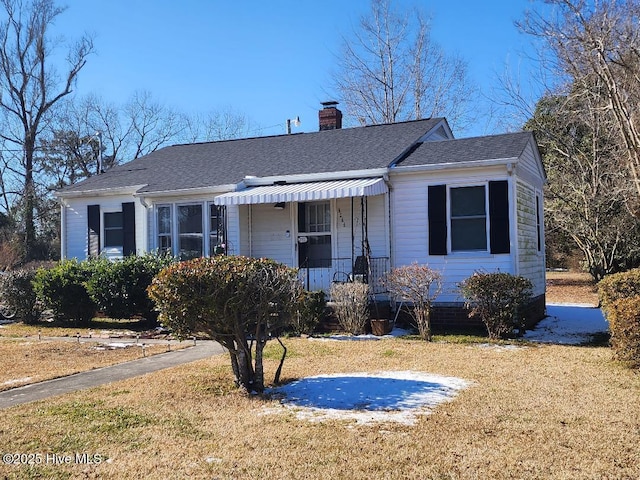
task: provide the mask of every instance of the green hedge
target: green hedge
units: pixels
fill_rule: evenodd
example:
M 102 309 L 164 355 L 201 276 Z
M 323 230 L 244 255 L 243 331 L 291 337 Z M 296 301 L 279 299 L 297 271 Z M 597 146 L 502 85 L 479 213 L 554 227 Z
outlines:
M 174 261 L 173 257 L 163 255 L 148 254 L 139 256 L 128 256 L 121 260 L 113 261 L 106 259 L 90 260 L 92 273 L 86 284 L 87 291 L 99 310 L 112 318 L 130 318 L 134 316 L 140 316 L 153 322 L 157 319 L 157 313 L 154 309 L 154 304 L 149 298 L 146 291 L 155 276 L 164 268 Z
M 292 316 L 291 327 L 293 333 L 297 335 L 304 334 L 311 335 L 319 324 L 324 316 L 326 311 L 327 303 L 324 292 L 320 290 L 317 291 L 304 291 L 302 292 L 297 312 Z
M 608 314 L 609 306 L 616 301 L 622 299 L 640 296 L 640 268 L 636 268 L 628 271 L 610 275 L 606 277 L 598 283 L 598 291 L 600 303 L 606 315 Z
M 52 309 L 57 318 L 65 320 L 72 320 L 78 323 L 88 324 L 96 311 L 96 307 L 85 286 L 87 281 L 91 278 L 93 265 L 91 261 L 80 262 L 74 259 L 63 261 L 51 268 L 47 269 L 42 268 L 37 271 L 33 284 L 35 292 L 46 308 Z
M 22 269 L 4 273 L 0 278 L 0 295 L 4 304 L 16 312 L 16 318 L 21 320 L 27 324 L 32 324 L 38 321 L 43 311 L 44 306 L 38 298 L 34 289 L 33 282 L 35 280 L 37 271 L 34 269 Z
M 640 296 L 635 296 L 630 298 L 617 299 L 609 304 L 607 316 L 611 335 L 611 345 L 616 359 L 625 363 L 631 367 L 640 368 Z
M 495 273 L 477 273 L 468 278 L 458 286 L 466 302 L 466 306 L 470 311 L 469 316 L 479 316 L 487 328 L 490 338 L 497 339 L 513 334 L 516 328 L 522 329 L 524 325 L 524 310 L 531 301 L 532 291 L 532 284 L 530 280 L 524 277 L 499 272 Z

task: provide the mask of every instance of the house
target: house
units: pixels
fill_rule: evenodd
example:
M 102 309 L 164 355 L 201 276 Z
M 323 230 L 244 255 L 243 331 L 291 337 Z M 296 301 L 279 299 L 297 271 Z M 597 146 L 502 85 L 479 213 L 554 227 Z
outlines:
M 223 253 L 271 258 L 297 268 L 307 289 L 328 289 L 332 282 L 357 279 L 368 282 L 380 296 L 385 294 L 378 280 L 390 268 L 417 262 L 442 270 L 446 283 L 433 321 L 467 321 L 455 286 L 477 270 L 507 272 L 528 277 L 535 286 L 531 317 L 537 320 L 545 314 L 545 264 L 542 192 L 545 176 L 534 135 L 528 132 L 455 139 L 445 119 L 439 118 L 343 129 L 341 113 L 334 102 L 327 102 L 319 112 L 320 132 L 170 146 L 58 191 L 57 195 L 62 205 L 62 258 L 86 258 L 93 255 L 120 256 L 157 250 L 185 258 Z

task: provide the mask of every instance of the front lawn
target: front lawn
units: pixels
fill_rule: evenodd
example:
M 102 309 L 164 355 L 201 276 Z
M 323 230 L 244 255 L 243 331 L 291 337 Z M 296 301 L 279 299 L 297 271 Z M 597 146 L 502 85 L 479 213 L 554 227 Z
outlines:
M 244 396 L 233 388 L 228 356 L 223 355 L 97 388 L 5 410 L 0 428 L 0 443 L 5 453 L 70 455 L 86 454 L 99 464 L 41 464 L 33 466 L 0 465 L 0 474 L 18 478 L 191 478 L 278 479 L 471 478 L 640 478 L 640 376 L 611 362 L 611 351 L 605 347 L 518 344 L 519 349 L 487 344 L 433 342 L 388 338 L 376 341 L 324 341 L 295 338 L 284 340 L 290 351 L 282 373 L 285 382 L 322 374 L 357 372 L 411 371 L 464 379 L 470 384 L 449 402 L 438 405 L 430 415 L 419 416 L 413 426 L 394 422 L 363 424 L 350 420 L 317 421 L 298 419 L 299 410 L 282 407 L 277 399 Z M 266 380 L 272 379 L 280 354 L 279 345 L 270 343 L 266 351 Z

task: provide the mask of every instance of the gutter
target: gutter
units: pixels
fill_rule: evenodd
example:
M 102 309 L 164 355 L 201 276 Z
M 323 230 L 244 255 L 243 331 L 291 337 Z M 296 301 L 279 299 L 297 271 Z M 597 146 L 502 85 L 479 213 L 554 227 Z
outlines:
M 69 198 L 100 197 L 104 196 L 125 195 L 134 195 L 141 189 L 147 186 L 147 184 L 142 184 L 140 185 L 121 187 L 87 190 L 66 192 L 60 191 L 54 193 L 55 197 L 62 201 Z
M 153 198 L 173 196 L 188 195 L 209 194 L 226 193 L 230 191 L 234 191 L 236 187 L 236 184 L 225 184 L 227 185 L 222 185 L 201 187 L 159 191 L 141 192 L 139 188 L 133 195 L 140 198 L 144 197 L 147 198 Z
M 372 169 L 336 172 L 329 172 L 306 174 L 284 175 L 261 177 L 246 176 L 236 187 L 235 191 L 239 191 L 249 187 L 273 185 L 275 182 L 298 183 L 307 183 L 336 180 L 354 179 L 376 177 L 383 177 L 388 174 L 389 170 L 387 167 Z
M 435 171 L 450 170 L 468 168 L 477 168 L 491 166 L 507 166 L 511 165 L 511 170 L 515 167 L 519 161 L 519 157 L 511 157 L 511 158 L 484 160 L 480 160 L 461 162 L 454 162 L 425 165 L 405 166 L 393 167 L 389 169 L 390 172 L 399 174 L 404 173 L 424 172 Z

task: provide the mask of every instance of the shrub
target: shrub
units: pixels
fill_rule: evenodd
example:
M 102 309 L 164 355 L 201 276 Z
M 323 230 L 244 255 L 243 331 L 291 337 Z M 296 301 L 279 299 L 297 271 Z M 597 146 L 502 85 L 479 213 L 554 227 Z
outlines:
M 334 311 L 339 324 L 344 331 L 356 335 L 364 333 L 365 327 L 369 318 L 368 302 L 369 298 L 369 288 L 367 284 L 357 283 L 336 283 L 331 286 L 330 293 L 334 306 Z
M 121 260 L 113 261 L 104 258 L 93 260 L 92 273 L 86 284 L 87 291 L 98 308 L 108 316 L 114 318 L 129 318 L 138 315 L 154 322 L 157 317 L 154 304 L 147 294 L 147 289 L 156 275 L 165 267 L 174 261 L 172 256 L 152 254 L 137 256 L 128 256 Z
M 325 314 L 327 304 L 325 294 L 322 290 L 314 291 L 308 291 L 304 290 L 301 295 L 298 310 L 292 317 L 292 328 L 295 334 L 312 334 Z
M 496 339 L 513 334 L 515 327 L 522 329 L 524 324 L 524 308 L 530 303 L 532 292 L 532 282 L 526 278 L 505 273 L 476 273 L 467 279 L 459 285 L 460 292 L 466 301 L 466 306 L 470 311 L 469 316 L 479 316 L 487 328 L 490 338 Z
M 607 318 L 609 325 L 611 336 L 610 342 L 616 359 L 627 364 L 631 367 L 640 367 L 640 296 L 633 296 L 635 297 L 618 299 L 609 304 Z
M 290 321 L 290 315 L 297 308 L 301 290 L 296 270 L 268 259 L 259 259 L 237 256 L 217 256 L 208 258 L 199 258 L 169 265 L 156 276 L 148 290 L 160 313 L 159 320 L 181 337 L 197 332 L 206 332 L 229 351 L 232 367 L 237 384 L 247 390 L 260 392 L 264 391 L 263 350 L 267 340 Z M 277 383 L 281 368 L 275 373 Z
M 384 284 L 395 299 L 409 302 L 413 305 L 410 314 L 417 326 L 421 338 L 428 341 L 432 340 L 430 316 L 432 303 L 442 290 L 442 276 L 440 272 L 425 265 L 413 264 L 392 269 L 383 279 Z
M 39 300 L 34 289 L 33 282 L 36 276 L 36 269 L 22 269 L 4 273 L 0 278 L 0 295 L 4 304 L 11 310 L 15 311 L 17 317 L 27 324 L 32 324 L 38 322 L 43 310 L 43 305 Z
M 600 303 L 605 313 L 608 314 L 609 306 L 617 300 L 631 297 L 640 296 L 640 269 L 633 269 L 628 271 L 610 275 L 606 277 L 598 283 L 598 291 Z
M 34 279 L 34 289 L 38 297 L 43 303 L 45 307 L 51 309 L 57 318 L 68 320 L 73 320 L 77 323 L 88 324 L 95 313 L 96 307 L 86 289 L 86 282 L 90 279 L 92 272 L 92 262 L 79 262 L 75 259 L 62 261 L 50 269 L 39 268 Z

